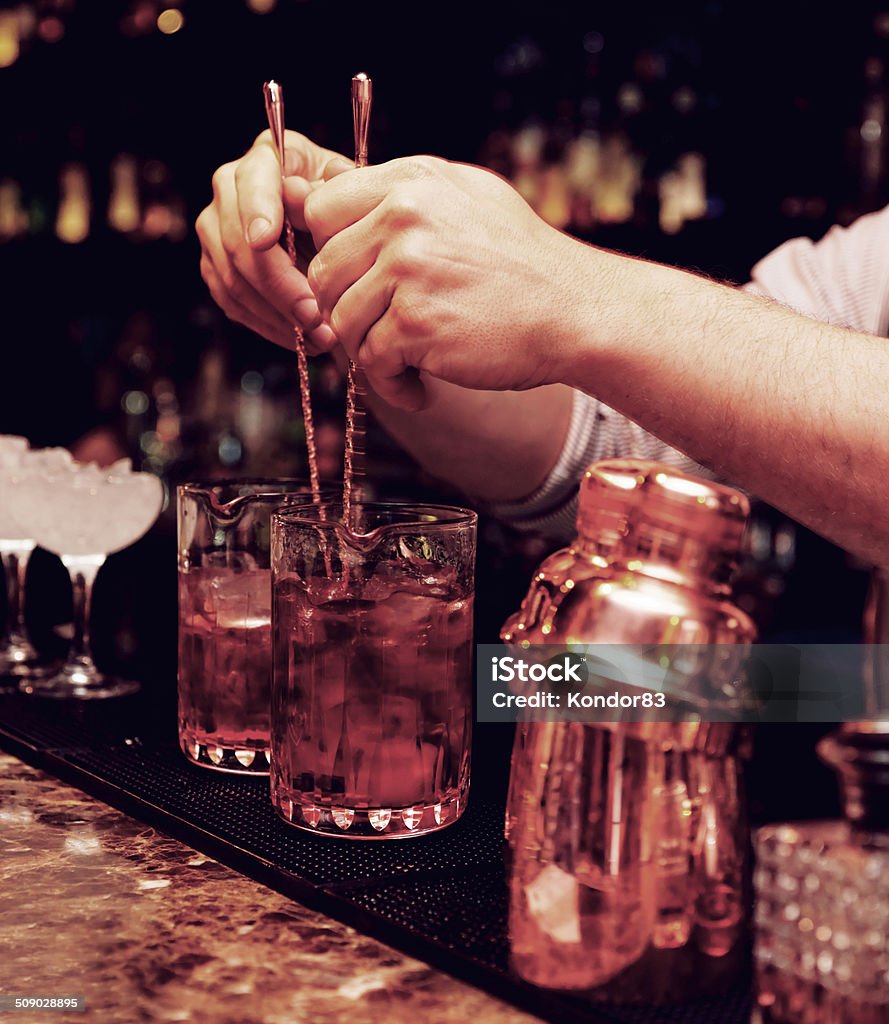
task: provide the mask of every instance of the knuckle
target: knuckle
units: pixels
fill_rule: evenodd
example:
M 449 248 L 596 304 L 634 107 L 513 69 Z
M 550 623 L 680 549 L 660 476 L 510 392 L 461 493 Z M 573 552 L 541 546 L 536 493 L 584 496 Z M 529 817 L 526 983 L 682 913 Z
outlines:
M 401 233 L 393 244 L 388 254 L 389 271 L 399 280 L 416 274 L 424 258 L 424 249 L 413 233 Z
M 202 242 L 207 232 L 209 221 L 211 217 L 211 211 L 209 206 L 203 209 L 195 220 L 195 231 Z
M 384 201 L 383 217 L 393 230 L 402 230 L 417 225 L 422 219 L 422 206 L 416 191 L 406 186 L 395 186 Z
M 398 334 L 404 336 L 416 336 L 422 331 L 424 322 L 422 315 L 414 304 L 406 301 L 402 298 L 397 299 L 390 305 L 390 312 L 392 323 Z
M 236 189 L 240 191 L 244 184 L 247 172 L 249 169 L 249 164 L 246 163 L 246 157 L 236 163 L 233 173 L 233 179 Z
M 438 174 L 441 168 L 442 162 L 439 158 L 426 155 L 421 155 L 413 158 L 413 161 L 418 177 L 430 177 Z
M 284 135 L 284 142 L 285 150 L 296 150 L 300 151 L 313 145 L 310 139 L 304 134 L 296 130 L 286 129 Z M 266 131 L 269 143 L 274 142 L 271 138 L 270 133 Z
M 422 155 L 399 158 L 396 162 L 404 176 L 415 180 L 429 177 L 436 173 L 439 161 L 432 157 Z
M 324 354 L 326 351 L 325 347 L 315 339 L 307 335 L 304 339 L 304 348 L 307 355 L 314 356 L 318 356 Z
M 214 196 L 218 198 L 221 194 L 229 188 L 233 180 L 236 165 L 233 161 L 222 165 L 216 169 L 212 176 L 212 184 Z
M 227 294 L 233 295 L 237 287 L 237 275 L 232 267 L 224 267 L 218 271 L 218 277 L 222 287 Z
M 267 172 L 267 168 L 261 157 L 261 150 L 252 149 L 243 157 L 232 165 L 231 178 L 235 189 L 239 195 L 256 187 L 258 183 L 263 182 L 268 178 L 270 183 L 275 180 Z
M 233 302 L 223 283 L 219 278 L 210 273 L 205 279 L 210 296 L 227 318 L 240 322 L 237 303 Z
M 408 258 L 404 254 L 403 250 L 399 250 L 389 254 L 386 267 L 388 272 L 394 279 L 402 282 L 411 275 L 414 269 Z

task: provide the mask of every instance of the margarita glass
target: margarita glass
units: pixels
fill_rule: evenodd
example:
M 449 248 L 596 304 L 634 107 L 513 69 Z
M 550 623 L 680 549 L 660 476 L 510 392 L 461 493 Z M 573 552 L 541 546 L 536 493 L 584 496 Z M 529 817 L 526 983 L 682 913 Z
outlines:
M 0 675 L 20 679 L 48 671 L 47 667 L 40 665 L 37 653 L 28 638 L 25 622 L 25 581 L 28 563 L 35 544 L 27 516 L 22 514 L 22 502 L 23 474 L 43 465 L 58 452 L 70 462 L 70 456 L 63 449 L 32 451 L 26 438 L 6 435 L 0 437 L 0 553 L 6 582 L 7 604 L 7 625 L 5 638 L 0 643 Z
M 21 518 L 29 524 L 35 543 L 60 557 L 71 577 L 74 601 L 74 636 L 68 659 L 59 672 L 49 677 L 23 681 L 22 688 L 28 693 L 57 698 L 102 698 L 132 693 L 140 687 L 136 681 L 108 677 L 98 671 L 92 658 L 89 639 L 90 600 L 95 577 L 108 556 L 133 544 L 151 528 L 161 510 L 164 492 L 161 480 L 152 474 L 132 471 L 130 460 L 125 458 L 102 470 L 94 464 L 78 464 L 69 457 L 23 471 L 22 487 L 17 488 Z

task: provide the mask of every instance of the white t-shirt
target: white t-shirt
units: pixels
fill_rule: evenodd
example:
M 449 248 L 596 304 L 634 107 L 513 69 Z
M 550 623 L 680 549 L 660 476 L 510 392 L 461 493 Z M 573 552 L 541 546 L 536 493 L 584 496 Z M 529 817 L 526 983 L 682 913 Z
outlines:
M 805 237 L 787 241 L 756 264 L 745 291 L 773 299 L 815 319 L 880 336 L 889 335 L 889 208 L 861 217 L 847 228 L 832 227 L 817 244 Z M 661 461 L 693 474 L 710 477 L 710 473 L 683 454 L 591 396 L 575 390 L 569 432 L 557 463 L 540 488 L 522 502 L 496 504 L 493 514 L 519 528 L 539 531 L 559 542 L 566 542 L 574 533 L 578 483 L 586 468 L 594 461 L 614 457 L 636 457 Z

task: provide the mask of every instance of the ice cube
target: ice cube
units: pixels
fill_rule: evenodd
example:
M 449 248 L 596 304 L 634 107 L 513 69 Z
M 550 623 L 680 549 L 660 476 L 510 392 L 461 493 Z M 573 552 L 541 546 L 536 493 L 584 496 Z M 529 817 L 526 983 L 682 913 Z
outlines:
M 99 487 L 106 482 L 106 473 L 95 463 L 88 463 L 84 464 L 80 463 L 75 466 L 76 471 L 71 478 L 70 483 L 75 490 L 87 490 L 92 491 Z
M 388 560 L 364 568 L 370 570 L 370 574 L 365 578 L 356 581 L 364 600 L 376 602 L 385 600 L 398 588 L 399 584 L 405 577 L 405 569 L 398 561 Z
M 214 576 L 210 581 L 207 598 L 214 611 L 218 627 L 222 629 L 249 629 L 269 626 L 271 619 L 271 576 L 267 570 L 256 570 L 251 572 L 233 572 Z
M 558 943 L 576 945 L 581 943 L 579 885 L 576 878 L 555 864 L 548 864 L 531 883 L 524 887 L 529 913 L 543 933 Z
M 353 592 L 353 588 L 345 576 L 335 576 L 331 578 L 314 576 L 307 579 L 305 583 L 301 583 L 301 589 L 306 591 L 312 603 L 318 606 L 325 606 L 349 599 Z M 301 581 L 301 577 L 297 574 L 293 574 L 293 578 Z
M 72 455 L 67 449 L 59 447 L 52 447 L 28 451 L 23 460 L 23 468 L 29 476 L 51 476 L 73 470 L 76 465 Z
M 436 631 L 442 628 L 442 613 L 447 606 L 440 598 L 402 591 L 397 591 L 383 601 L 379 602 L 366 620 L 366 630 L 369 635 L 383 638 L 393 644 L 407 644 L 414 645 L 421 641 L 425 641 Z
M 0 435 L 0 468 L 5 468 L 18 465 L 24 456 L 28 451 L 28 441 L 26 438 L 12 435 Z
M 378 562 L 362 585 L 362 596 L 370 600 L 382 600 L 394 593 L 404 593 L 424 597 L 456 597 L 456 571 L 451 566 L 442 566 L 436 563 L 417 559 L 410 560 L 392 559 Z
M 431 585 L 437 584 L 453 586 L 456 580 L 456 570 L 454 566 L 441 561 L 441 552 L 431 545 L 426 537 L 409 536 L 400 538 L 398 544 L 398 556 L 396 563 L 404 574 Z
M 113 478 L 133 475 L 131 458 L 123 458 L 114 462 L 106 471 L 108 477 Z

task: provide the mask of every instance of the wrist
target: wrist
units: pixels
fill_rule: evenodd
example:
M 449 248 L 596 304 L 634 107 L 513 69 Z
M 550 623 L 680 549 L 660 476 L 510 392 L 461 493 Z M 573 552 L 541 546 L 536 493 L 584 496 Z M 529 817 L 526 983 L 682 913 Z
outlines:
M 577 387 L 580 367 L 587 367 L 591 372 L 606 354 L 619 349 L 631 325 L 634 297 L 626 291 L 634 286 L 634 278 L 627 273 L 626 263 L 634 262 L 620 255 L 602 250 L 554 230 L 556 241 L 549 270 L 549 294 L 539 310 L 541 323 L 536 331 L 536 341 L 540 345 L 546 383 L 561 383 Z
M 552 310 L 552 380 L 597 394 L 607 401 L 603 392 L 609 392 L 609 381 L 632 371 L 633 365 L 656 355 L 665 334 L 675 336 L 681 332 L 684 315 L 695 304 L 693 293 L 711 284 L 696 276 L 674 268 L 597 248 L 566 237 L 566 241 L 580 248 L 565 256 L 565 266 L 571 267 L 571 275 L 565 280 L 566 290 Z

